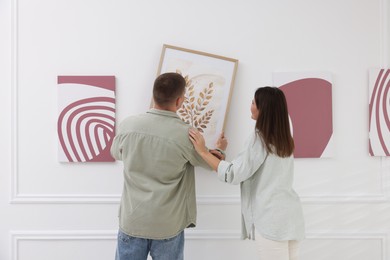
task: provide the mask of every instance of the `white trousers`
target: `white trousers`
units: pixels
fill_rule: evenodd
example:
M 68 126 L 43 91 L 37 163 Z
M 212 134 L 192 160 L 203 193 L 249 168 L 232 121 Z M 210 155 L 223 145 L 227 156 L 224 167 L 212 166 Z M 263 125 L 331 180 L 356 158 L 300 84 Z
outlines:
M 275 241 L 267 239 L 263 237 L 257 233 L 256 236 L 256 241 L 259 259 L 260 260 L 298 260 L 298 256 L 299 242 L 294 240 L 286 241 Z

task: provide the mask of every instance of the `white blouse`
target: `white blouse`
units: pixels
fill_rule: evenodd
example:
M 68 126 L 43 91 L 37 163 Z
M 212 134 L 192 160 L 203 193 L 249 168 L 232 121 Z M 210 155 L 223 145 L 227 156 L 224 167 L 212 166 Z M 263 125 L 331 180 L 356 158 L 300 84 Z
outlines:
M 293 157 L 282 158 L 274 154 L 268 154 L 258 134 L 253 133 L 247 141 L 244 150 L 232 162 L 221 161 L 218 167 L 218 178 L 222 181 L 233 184 L 241 184 L 242 231 L 242 238 L 254 239 L 255 228 L 265 238 L 278 241 L 295 240 L 300 240 L 304 239 L 305 235 L 303 214 L 300 199 L 293 189 L 294 161 Z

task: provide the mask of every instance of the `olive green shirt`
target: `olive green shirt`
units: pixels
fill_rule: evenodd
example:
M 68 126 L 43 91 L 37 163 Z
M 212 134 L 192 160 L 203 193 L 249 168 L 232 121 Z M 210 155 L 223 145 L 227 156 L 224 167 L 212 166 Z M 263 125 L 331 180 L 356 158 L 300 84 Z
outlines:
M 185 123 L 173 112 L 162 110 L 152 109 L 146 113 L 136 116 L 130 116 L 121 123 L 112 144 L 111 153 L 114 158 L 123 161 L 124 184 L 119 213 L 119 225 L 121 230 L 131 236 L 152 239 L 164 239 L 174 237 L 187 227 L 194 227 L 196 223 L 196 206 L 195 187 L 194 166 L 200 166 L 209 168 L 197 153 L 189 139 L 188 131 L 190 126 Z

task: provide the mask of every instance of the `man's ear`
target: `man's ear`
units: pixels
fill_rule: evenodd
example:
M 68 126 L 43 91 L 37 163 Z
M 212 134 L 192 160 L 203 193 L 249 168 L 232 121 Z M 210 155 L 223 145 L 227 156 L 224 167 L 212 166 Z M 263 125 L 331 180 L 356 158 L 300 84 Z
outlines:
M 177 108 L 181 107 L 182 104 L 184 100 L 184 96 L 181 96 L 177 98 L 176 101 L 176 106 Z

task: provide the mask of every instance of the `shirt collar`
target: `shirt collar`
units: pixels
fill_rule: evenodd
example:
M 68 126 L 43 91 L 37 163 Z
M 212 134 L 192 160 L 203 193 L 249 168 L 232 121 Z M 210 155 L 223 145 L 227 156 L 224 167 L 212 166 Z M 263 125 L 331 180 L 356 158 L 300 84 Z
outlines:
M 176 113 L 171 111 L 163 110 L 153 108 L 146 112 L 148 113 L 158 115 L 170 117 L 176 118 L 180 119 L 180 118 Z

